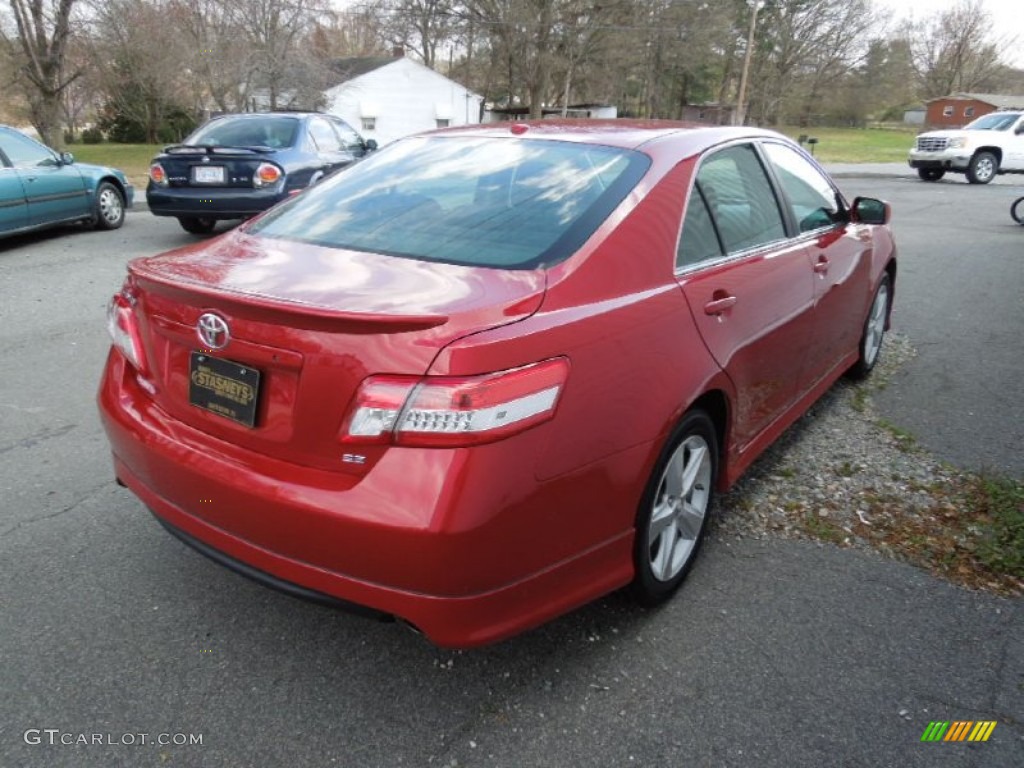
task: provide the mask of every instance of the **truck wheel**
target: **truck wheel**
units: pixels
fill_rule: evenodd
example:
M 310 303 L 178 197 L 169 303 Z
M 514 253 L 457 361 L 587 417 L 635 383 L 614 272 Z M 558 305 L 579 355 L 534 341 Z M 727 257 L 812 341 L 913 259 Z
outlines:
M 1019 224 L 1024 225 L 1024 197 L 1021 197 L 1014 202 L 1011 207 L 1011 217 Z
M 966 176 L 969 183 L 976 184 L 987 184 L 996 176 L 999 164 L 995 155 L 990 152 L 984 151 L 976 153 L 972 158 L 966 172 Z
M 934 182 L 942 179 L 945 174 L 944 169 L 938 168 L 918 168 L 918 174 L 921 180 L 930 182 Z

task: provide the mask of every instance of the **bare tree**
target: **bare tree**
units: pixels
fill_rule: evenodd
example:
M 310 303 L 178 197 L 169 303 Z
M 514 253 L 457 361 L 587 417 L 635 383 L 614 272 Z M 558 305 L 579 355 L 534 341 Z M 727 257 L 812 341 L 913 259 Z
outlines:
M 383 34 L 390 44 L 402 47 L 417 55 L 427 67 L 437 68 L 439 50 L 451 45 L 460 32 L 460 28 L 465 12 L 463 5 L 452 0 L 388 0 L 383 3 L 364 6 L 370 8 L 376 7 L 383 24 Z
M 809 121 L 824 93 L 862 62 L 867 46 L 868 32 L 876 22 L 868 0 L 775 0 L 765 4 L 758 23 L 751 79 L 750 116 L 758 122 L 773 124 L 790 120 L 805 124 Z
M 211 108 L 224 112 L 241 110 L 248 103 L 254 74 L 254 52 L 245 36 L 240 33 L 237 8 L 221 0 L 175 0 L 175 17 L 179 23 L 179 29 L 188 41 L 188 48 L 183 53 L 191 75 L 192 97 L 197 109 L 201 111 Z
M 235 24 L 250 46 L 253 81 L 263 92 L 262 102 L 271 109 L 295 105 L 316 106 L 308 103 L 322 91 L 324 71 L 318 67 L 310 46 L 306 45 L 315 30 L 315 21 L 327 12 L 320 0 L 224 0 L 234 15 Z
M 991 19 L 980 0 L 964 0 L 951 9 L 939 12 L 916 24 L 912 24 L 903 30 L 904 35 L 911 41 L 915 64 L 920 82 L 922 96 L 927 99 L 957 92 L 986 88 L 1002 67 L 999 54 L 1001 47 L 999 38 L 993 36 Z
M 92 33 L 89 39 L 91 50 L 90 69 L 100 77 L 108 111 L 108 121 L 117 122 L 118 118 L 140 127 L 143 135 L 138 137 L 150 143 L 158 143 L 160 131 L 171 111 L 189 105 L 189 72 L 181 64 L 187 60 L 187 41 L 179 36 L 163 34 L 170 18 L 174 19 L 174 7 L 169 0 L 96 0 L 92 5 Z M 161 39 L 161 45 L 155 47 L 151 41 Z
M 315 20 L 312 38 L 312 43 L 319 56 L 325 60 L 337 58 L 381 55 L 385 54 L 388 35 L 386 17 L 377 4 L 353 6 L 342 12 L 334 11 L 326 12 Z
M 16 40 L 22 56 L 21 74 L 25 82 L 31 122 L 47 144 L 60 149 L 63 145 L 62 124 L 62 96 L 67 87 L 80 75 L 79 71 L 66 72 L 66 54 L 71 32 L 72 13 L 76 0 L 9 0 L 17 29 Z

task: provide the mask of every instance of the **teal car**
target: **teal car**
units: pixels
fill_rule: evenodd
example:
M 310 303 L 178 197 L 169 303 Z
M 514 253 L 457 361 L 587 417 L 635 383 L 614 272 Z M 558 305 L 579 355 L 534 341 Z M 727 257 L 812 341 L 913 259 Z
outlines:
M 8 126 L 0 125 L 0 237 L 70 223 L 82 222 L 100 229 L 118 229 L 123 223 L 126 210 L 133 205 L 134 189 L 120 170 L 107 167 L 76 163 L 71 153 L 58 153 Z

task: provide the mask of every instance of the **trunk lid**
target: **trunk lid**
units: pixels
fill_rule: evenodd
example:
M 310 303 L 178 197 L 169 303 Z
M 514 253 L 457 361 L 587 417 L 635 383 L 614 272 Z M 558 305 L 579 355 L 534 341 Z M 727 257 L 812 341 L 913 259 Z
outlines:
M 128 264 L 137 292 L 136 310 L 158 404 L 175 419 L 237 445 L 291 462 L 337 470 L 345 447 L 337 440 L 361 380 L 372 374 L 424 375 L 441 348 L 463 336 L 523 319 L 539 309 L 546 288 L 544 271 L 514 271 L 443 264 L 250 236 L 238 229 L 220 238 Z M 211 356 L 260 373 L 253 428 L 190 403 L 190 386 L 194 383 L 192 353 Z M 209 350 L 196 332 L 199 317 L 210 312 L 228 323 L 230 338 L 221 349 Z
M 252 188 L 254 175 L 261 162 L 270 162 L 280 165 L 275 159 L 276 150 L 266 147 L 232 147 L 205 145 L 174 145 L 166 148 L 156 159 L 165 170 L 169 187 L 221 188 Z

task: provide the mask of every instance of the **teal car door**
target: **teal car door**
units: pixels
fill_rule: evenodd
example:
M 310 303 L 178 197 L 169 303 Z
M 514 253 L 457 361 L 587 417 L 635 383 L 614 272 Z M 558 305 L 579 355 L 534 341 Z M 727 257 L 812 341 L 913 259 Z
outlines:
M 0 156 L 0 233 L 12 232 L 27 227 L 27 203 L 22 188 L 20 178 L 15 170 L 11 167 Z
M 28 226 L 36 226 L 84 217 L 90 214 L 90 201 L 84 180 L 78 169 L 61 161 L 58 155 L 48 148 L 11 129 L 0 129 L 0 146 L 19 178 L 28 206 Z

